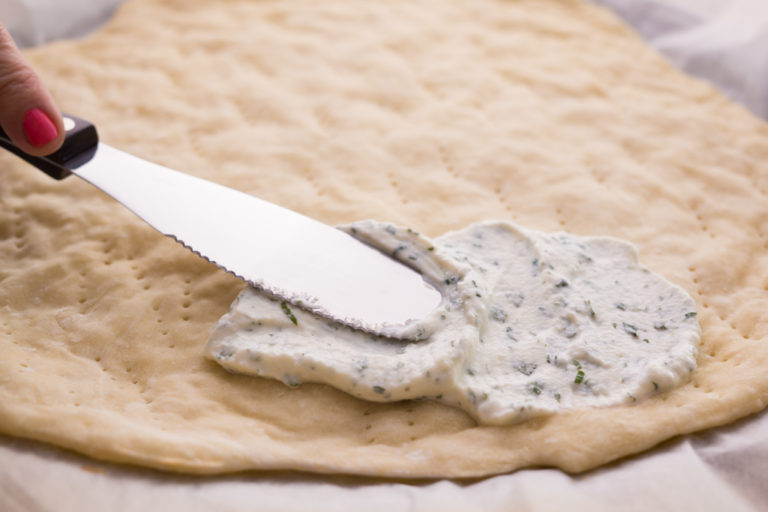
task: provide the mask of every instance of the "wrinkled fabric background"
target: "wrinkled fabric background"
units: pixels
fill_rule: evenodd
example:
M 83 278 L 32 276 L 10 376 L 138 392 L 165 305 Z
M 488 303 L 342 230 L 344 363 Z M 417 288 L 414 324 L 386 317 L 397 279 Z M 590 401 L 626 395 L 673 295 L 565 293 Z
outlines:
M 332 511 L 359 510 L 392 512 L 402 510 L 559 510 L 577 508 L 588 510 L 646 510 L 753 511 L 768 510 L 768 490 L 762 485 L 768 470 L 768 413 L 764 412 L 731 426 L 672 440 L 654 450 L 574 478 L 557 470 L 525 470 L 472 482 L 437 481 L 408 484 L 359 478 L 293 474 L 257 474 L 217 477 L 188 477 L 102 463 L 38 443 L 0 436 L 0 511 L 164 510 L 323 510 Z M 618 13 L 655 47 L 683 70 L 708 80 L 757 115 L 768 120 L 768 2 L 761 0 L 594 0 Z M 20 46 L 29 47 L 60 38 L 83 37 L 107 21 L 122 0 L 0 0 L 0 18 Z

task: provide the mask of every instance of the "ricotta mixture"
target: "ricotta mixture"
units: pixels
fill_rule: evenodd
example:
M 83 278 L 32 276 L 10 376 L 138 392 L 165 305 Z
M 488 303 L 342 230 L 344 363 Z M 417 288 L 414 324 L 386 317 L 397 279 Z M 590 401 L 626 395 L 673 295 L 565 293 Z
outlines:
M 246 288 L 211 333 L 206 354 L 230 371 L 278 379 L 293 387 L 305 382 L 325 383 L 367 401 L 431 399 L 464 409 L 482 424 L 503 425 L 565 409 L 628 404 L 685 383 L 695 368 L 700 334 L 695 303 L 686 292 L 639 264 L 635 247 L 628 242 L 606 237 L 583 237 L 562 232 L 548 234 L 497 221 L 479 223 L 431 240 L 411 230 L 368 220 L 342 229 L 421 271 L 442 292 L 443 302 L 430 316 L 409 326 L 416 339 L 411 341 L 394 340 L 360 332 L 263 296 L 254 288 Z

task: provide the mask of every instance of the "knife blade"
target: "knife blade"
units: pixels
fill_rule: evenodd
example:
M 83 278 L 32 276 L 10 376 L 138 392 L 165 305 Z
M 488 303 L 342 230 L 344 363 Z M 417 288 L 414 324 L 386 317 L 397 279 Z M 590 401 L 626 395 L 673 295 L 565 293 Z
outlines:
M 210 262 L 268 293 L 309 311 L 361 330 L 393 337 L 407 337 L 405 326 L 426 316 L 441 303 L 441 294 L 416 271 L 342 231 L 290 210 L 236 190 L 146 161 L 100 142 L 94 125 L 75 116 L 65 115 L 66 138 L 61 150 L 46 157 L 35 157 L 22 153 L 0 129 L 0 144 L 55 179 L 63 179 L 72 173 L 87 181 L 115 199 L 163 234 L 170 237 Z

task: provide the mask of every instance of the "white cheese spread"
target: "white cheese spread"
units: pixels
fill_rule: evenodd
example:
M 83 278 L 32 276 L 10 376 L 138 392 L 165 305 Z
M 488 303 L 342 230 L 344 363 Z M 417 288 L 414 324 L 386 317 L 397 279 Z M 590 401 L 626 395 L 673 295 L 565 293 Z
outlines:
M 465 410 L 483 424 L 502 425 L 571 408 L 600 407 L 631 403 L 682 384 L 695 368 L 700 335 L 695 303 L 686 292 L 639 264 L 635 247 L 628 242 L 606 237 L 585 237 L 564 233 L 545 234 L 504 222 L 482 222 L 431 240 L 411 230 L 366 220 L 343 229 L 421 271 L 442 292 L 443 302 L 430 316 L 410 326 L 418 339 L 408 342 L 373 336 L 324 319 L 264 296 L 252 288 L 245 289 L 212 332 L 206 354 L 230 371 L 278 379 L 293 387 L 305 382 L 325 383 L 371 402 L 430 398 Z

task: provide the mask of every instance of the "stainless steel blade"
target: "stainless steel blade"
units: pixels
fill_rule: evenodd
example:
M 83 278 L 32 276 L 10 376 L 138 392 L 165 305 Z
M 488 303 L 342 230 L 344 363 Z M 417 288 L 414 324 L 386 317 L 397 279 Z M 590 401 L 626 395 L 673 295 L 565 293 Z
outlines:
M 211 262 L 272 294 L 317 313 L 364 330 L 392 335 L 410 321 L 423 318 L 439 305 L 441 296 L 420 274 L 339 230 L 287 209 L 235 190 L 154 164 L 100 143 L 93 157 L 72 172 L 107 193 L 162 233 L 173 238 Z

